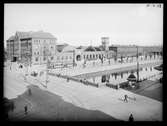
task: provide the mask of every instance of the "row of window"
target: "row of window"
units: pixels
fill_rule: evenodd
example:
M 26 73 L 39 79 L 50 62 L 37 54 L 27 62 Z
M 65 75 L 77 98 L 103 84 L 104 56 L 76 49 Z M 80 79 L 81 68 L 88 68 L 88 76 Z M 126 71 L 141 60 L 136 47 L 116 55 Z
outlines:
M 44 43 L 49 40 L 34 40 L 34 44 L 41 44 L 39 43 L 43 41 Z M 56 42 L 54 40 L 50 40 L 50 44 L 54 44 Z
M 83 58 L 86 59 L 90 59 L 101 58 L 105 56 L 102 54 L 91 54 L 89 55 L 83 55 Z
M 70 59 L 71 61 L 72 57 L 73 56 L 61 56 L 63 57 L 58 56 L 57 59 L 58 60 L 66 60 Z M 37 57 L 36 56 L 35 61 L 38 61 L 39 59 L 39 57 Z M 54 59 L 53 55 L 50 59 L 53 60 L 54 60 Z M 46 57 L 43 57 L 44 62 L 46 59 Z
M 58 56 L 57 59 L 58 60 L 62 60 L 67 59 L 65 60 L 72 59 L 72 56 L 60 56 L 62 57 Z

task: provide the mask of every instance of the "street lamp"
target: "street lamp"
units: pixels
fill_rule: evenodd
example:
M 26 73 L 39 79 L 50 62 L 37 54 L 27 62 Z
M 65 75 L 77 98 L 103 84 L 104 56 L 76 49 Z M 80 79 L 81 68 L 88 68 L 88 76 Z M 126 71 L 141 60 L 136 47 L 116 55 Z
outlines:
M 75 50 L 73 50 L 73 69 L 75 65 Z
M 50 63 L 49 58 L 47 58 L 51 55 L 49 50 L 48 47 L 46 48 L 44 48 L 44 58 L 45 56 L 47 61 L 46 62 L 46 79 L 45 77 L 46 81 L 45 79 L 45 85 L 47 89 L 48 79 L 48 70 Z
M 139 82 L 139 68 L 138 55 L 138 46 L 136 46 L 137 50 L 137 82 Z

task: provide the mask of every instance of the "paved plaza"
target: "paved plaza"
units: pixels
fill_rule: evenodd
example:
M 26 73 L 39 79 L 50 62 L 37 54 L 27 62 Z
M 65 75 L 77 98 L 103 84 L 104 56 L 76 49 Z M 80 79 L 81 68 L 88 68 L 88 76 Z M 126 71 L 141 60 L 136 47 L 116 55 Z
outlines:
M 130 114 L 132 113 L 136 121 L 158 121 L 162 120 L 162 102 L 153 99 L 124 90 L 123 89 L 115 90 L 111 88 L 106 87 L 102 87 L 98 88 L 90 86 L 86 86 L 80 83 L 72 81 L 67 82 L 66 79 L 64 79 L 52 76 L 49 76 L 49 83 L 47 84 L 47 88 L 44 87 L 45 84 L 44 79 L 45 81 L 45 76 L 40 77 L 36 77 L 28 76 L 26 79 L 23 73 L 25 73 L 25 69 L 20 69 L 18 68 L 16 63 L 12 66 L 11 70 L 7 67 L 6 66 L 4 70 L 4 74 L 5 96 L 10 99 L 15 98 L 19 95 L 26 91 L 28 85 L 35 85 L 39 86 L 42 90 L 51 92 L 62 97 L 64 101 L 71 103 L 76 106 L 79 107 L 89 110 L 97 110 L 105 113 L 116 119 L 121 120 L 127 121 Z M 123 101 L 125 93 L 126 94 L 132 98 L 136 98 L 136 101 L 131 99 L 132 100 L 129 99 L 127 103 Z M 106 67 L 102 67 L 102 70 L 108 69 L 110 67 L 108 66 L 104 66 Z M 120 65 L 113 65 L 112 68 L 120 67 Z M 94 71 L 97 69 L 91 68 L 94 70 L 89 70 L 90 73 L 90 71 Z M 123 66 L 128 66 L 128 64 L 124 64 Z M 148 61 L 151 62 L 157 62 L 155 61 Z M 87 72 L 86 68 L 85 70 L 84 68 L 85 72 Z

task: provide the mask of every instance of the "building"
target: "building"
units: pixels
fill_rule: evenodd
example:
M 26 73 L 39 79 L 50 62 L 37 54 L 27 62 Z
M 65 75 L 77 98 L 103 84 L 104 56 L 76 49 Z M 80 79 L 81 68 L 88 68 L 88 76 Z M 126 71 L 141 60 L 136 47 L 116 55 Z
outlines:
M 88 62 L 95 61 L 101 61 L 103 64 L 103 61 L 108 60 L 110 64 L 110 59 L 114 60 L 116 62 L 123 59 L 124 58 L 128 59 L 129 58 L 137 57 L 137 51 L 139 56 L 145 56 L 145 57 L 149 56 L 162 55 L 162 47 L 149 47 L 139 46 L 138 48 L 135 46 L 131 46 L 125 45 L 127 46 L 119 45 L 109 45 L 109 37 L 102 37 L 101 40 L 101 45 L 99 46 L 81 46 L 77 47 L 66 44 L 67 43 L 61 44 L 57 44 L 57 39 L 51 34 L 46 32 L 40 31 L 36 31 L 38 32 L 17 32 L 7 40 L 7 59 L 14 61 L 22 62 L 32 64 L 36 64 L 38 65 L 45 64 L 49 61 L 51 66 L 55 68 L 60 67 L 77 66 L 82 65 Z
M 103 37 L 101 38 L 102 42 L 102 49 L 106 51 L 110 50 L 109 49 L 109 37 Z
M 42 64 L 47 62 L 47 58 L 50 58 L 48 59 L 53 60 L 53 58 L 55 55 L 57 51 L 56 48 L 56 43 L 57 39 L 51 34 L 46 32 L 40 31 L 36 31 L 38 32 L 16 32 L 15 35 L 10 37 L 7 41 L 7 47 L 8 59 L 12 60 L 13 61 L 24 62 L 28 62 L 34 64 Z

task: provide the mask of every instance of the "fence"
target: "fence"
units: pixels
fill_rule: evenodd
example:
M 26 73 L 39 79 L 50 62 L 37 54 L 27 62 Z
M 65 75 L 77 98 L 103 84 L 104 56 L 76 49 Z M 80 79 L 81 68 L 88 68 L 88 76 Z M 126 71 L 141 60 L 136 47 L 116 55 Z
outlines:
M 119 85 L 115 85 L 110 83 L 106 83 L 106 86 L 114 89 L 118 89 L 119 87 Z
M 128 81 L 125 82 L 119 84 L 120 89 L 121 88 L 127 88 L 128 86 Z
M 59 74 L 49 73 L 49 75 L 55 76 L 55 75 L 62 78 L 67 79 L 78 82 L 82 83 L 86 85 L 90 85 L 95 87 L 99 87 L 100 86 L 96 83 L 90 82 L 86 80 L 80 79 L 74 77 L 66 76 L 68 75 L 63 75 Z

